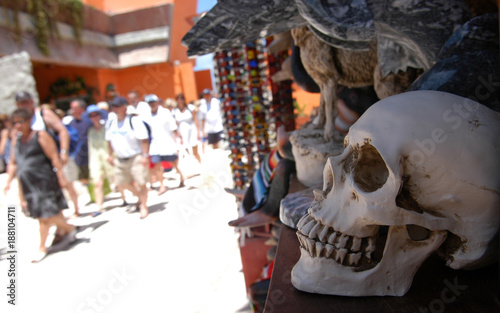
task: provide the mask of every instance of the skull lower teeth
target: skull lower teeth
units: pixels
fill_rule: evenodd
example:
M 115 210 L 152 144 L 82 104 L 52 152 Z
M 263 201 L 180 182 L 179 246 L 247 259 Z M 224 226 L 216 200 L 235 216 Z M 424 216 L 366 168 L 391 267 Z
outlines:
M 376 246 L 377 235 L 369 237 L 360 238 L 355 236 L 350 236 L 336 231 L 332 228 L 325 225 L 311 217 L 310 214 L 306 214 L 299 222 L 297 226 L 299 230 L 297 233 L 300 244 L 302 248 L 309 252 L 312 257 L 321 257 L 333 259 L 338 263 L 345 266 L 357 267 L 370 268 L 376 265 L 377 261 L 372 259 Z

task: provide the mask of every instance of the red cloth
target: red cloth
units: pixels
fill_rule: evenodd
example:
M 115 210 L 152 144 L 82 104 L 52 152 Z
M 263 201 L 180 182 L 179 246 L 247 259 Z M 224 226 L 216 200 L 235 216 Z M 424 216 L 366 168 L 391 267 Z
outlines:
M 173 167 L 171 163 L 167 161 L 162 161 L 162 164 L 164 171 L 168 172 L 168 171 L 172 170 Z

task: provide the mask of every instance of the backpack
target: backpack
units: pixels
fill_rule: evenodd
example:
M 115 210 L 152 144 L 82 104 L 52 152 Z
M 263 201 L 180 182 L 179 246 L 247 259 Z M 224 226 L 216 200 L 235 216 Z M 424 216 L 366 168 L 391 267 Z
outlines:
M 151 126 L 146 121 L 142 120 L 142 121 L 146 128 L 148 135 L 148 142 L 151 143 L 152 139 L 152 134 Z M 132 117 L 133 119 L 134 115 L 131 115 L 129 119 L 130 126 L 132 130 L 134 130 L 132 122 Z
M 70 140 L 69 149 L 69 156 L 74 157 L 80 148 L 81 144 L 79 140 L 79 135 L 77 129 L 69 125 L 65 125 L 66 128 L 68 132 Z M 57 134 L 57 144 L 59 141 L 59 137 Z
M 65 125 L 66 128 L 68 132 L 69 138 L 69 149 L 68 153 L 70 157 L 74 157 L 80 148 L 81 144 L 79 140 L 79 135 L 77 129 L 69 125 Z M 49 129 L 45 123 L 45 121 L 43 118 L 43 114 L 44 110 L 42 109 L 41 108 L 40 113 L 42 117 L 43 124 L 45 125 L 45 129 L 54 139 L 56 143 L 58 151 L 60 150 L 60 141 L 59 134 L 55 133 L 54 129 Z

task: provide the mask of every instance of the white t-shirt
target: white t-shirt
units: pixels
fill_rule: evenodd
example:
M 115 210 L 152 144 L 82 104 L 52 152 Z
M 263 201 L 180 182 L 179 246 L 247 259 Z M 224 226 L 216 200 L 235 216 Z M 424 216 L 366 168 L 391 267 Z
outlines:
M 139 101 L 136 108 L 134 106 L 130 105 L 127 106 L 127 113 L 128 115 L 135 114 L 141 116 L 146 116 L 150 115 L 151 111 L 151 108 L 148 103 L 147 103 L 143 101 Z
M 112 122 L 110 121 L 117 119 L 117 117 L 116 113 L 112 112 L 109 112 L 108 115 L 107 119 L 104 124 L 107 129 L 109 126 L 108 124 Z
M 41 109 L 37 108 L 36 108 L 31 120 L 31 128 L 36 131 L 39 131 L 46 130 L 46 126 L 42 116 L 41 113 Z
M 69 125 L 74 118 L 74 117 L 70 115 L 67 115 L 63 117 L 62 120 L 61 120 L 64 125 Z
M 192 147 L 198 144 L 197 135 L 197 128 L 194 122 L 193 114 L 198 114 L 194 112 L 196 108 L 191 104 L 189 104 L 184 112 L 180 112 L 179 108 L 175 108 L 171 111 L 178 125 L 178 130 L 183 140 L 184 147 Z
M 176 122 L 174 118 L 169 110 L 159 106 L 156 114 L 154 116 L 151 112 L 144 120 L 151 126 L 152 134 L 152 140 L 150 146 L 149 155 L 173 155 L 177 154 L 178 149 L 177 144 L 174 139 L 173 131 L 177 130 L 177 126 Z
M 148 139 L 148 133 L 146 128 L 141 119 L 137 117 L 132 118 L 133 131 L 130 126 L 130 116 L 126 116 L 125 120 L 119 121 L 113 118 L 107 125 L 105 139 L 110 142 L 115 154 L 120 158 L 128 158 L 142 153 L 141 140 Z
M 216 98 L 212 98 L 208 105 L 204 98 L 200 100 L 199 118 L 200 122 L 205 119 L 204 129 L 206 133 L 216 133 L 222 131 L 223 129 L 222 117 L 220 105 L 220 100 Z

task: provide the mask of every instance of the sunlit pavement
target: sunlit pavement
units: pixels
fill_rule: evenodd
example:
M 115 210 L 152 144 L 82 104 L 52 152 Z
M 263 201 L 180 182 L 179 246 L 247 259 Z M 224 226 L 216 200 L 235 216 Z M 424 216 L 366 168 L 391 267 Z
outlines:
M 70 223 L 83 226 L 76 242 L 62 251 L 51 253 L 40 263 L 31 264 L 31 258 L 37 249 L 39 237 L 37 221 L 24 216 L 17 205 L 16 231 L 17 257 L 16 272 L 16 306 L 9 305 L 8 288 L 10 263 L 7 259 L 7 206 L 18 203 L 15 183 L 7 196 L 2 195 L 7 174 L 0 174 L 1 199 L 0 204 L 0 250 L 1 312 L 48 312 L 55 313 L 86 312 L 171 312 L 175 313 L 218 312 L 250 312 L 246 295 L 238 246 L 238 234 L 226 223 L 238 216 L 234 197 L 224 192 L 223 187 L 231 187 L 228 152 L 223 150 L 206 151 L 201 168 L 192 158 L 183 159 L 181 164 L 186 176 L 193 176 L 185 181 L 186 187 L 178 189 L 179 179 L 176 173 L 165 173 L 165 180 L 170 189 L 160 197 L 155 190 L 149 192 L 150 215 L 142 221 L 138 212 L 128 213 L 134 206 L 120 207 L 122 200 L 117 192 L 106 195 L 105 212 L 96 218 L 90 215 L 95 209 L 83 185 L 78 185 L 82 217 L 70 219 Z M 129 193 L 127 199 L 129 203 L 135 203 L 136 199 Z M 74 210 L 68 209 L 63 213 L 69 217 Z

